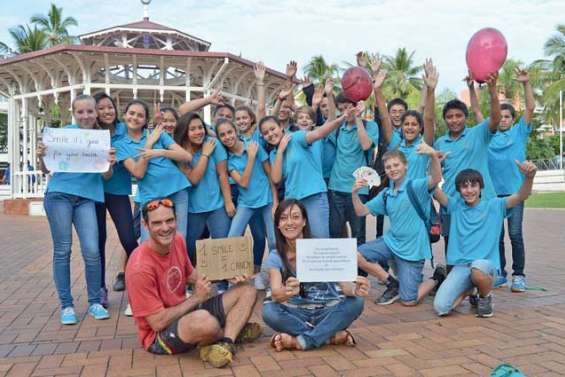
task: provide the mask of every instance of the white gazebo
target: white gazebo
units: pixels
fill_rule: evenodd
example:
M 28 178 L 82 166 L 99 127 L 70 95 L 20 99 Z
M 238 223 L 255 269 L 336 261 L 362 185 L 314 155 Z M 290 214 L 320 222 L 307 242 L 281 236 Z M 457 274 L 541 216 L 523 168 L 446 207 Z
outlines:
M 132 98 L 140 98 L 152 105 L 160 102 L 169 106 L 177 107 L 186 101 L 209 95 L 216 88 L 221 88 L 224 95 L 234 105 L 253 102 L 256 97 L 253 62 L 225 52 L 209 52 L 210 42 L 169 27 L 150 21 L 146 14 L 142 21 L 108 28 L 79 36 L 81 43 L 77 45 L 62 45 L 0 60 L 0 96 L 8 97 L 8 156 L 11 168 L 11 199 L 42 197 L 46 180 L 37 169 L 35 152 L 37 140 L 43 126 L 55 123 L 67 124 L 71 121 L 70 104 L 76 95 L 83 93 L 90 94 L 103 91 L 114 97 L 120 110 Z M 265 83 L 267 103 L 272 101 L 285 82 L 286 75 L 267 68 Z M 204 110 L 204 118 L 209 123 L 211 111 L 208 105 Z

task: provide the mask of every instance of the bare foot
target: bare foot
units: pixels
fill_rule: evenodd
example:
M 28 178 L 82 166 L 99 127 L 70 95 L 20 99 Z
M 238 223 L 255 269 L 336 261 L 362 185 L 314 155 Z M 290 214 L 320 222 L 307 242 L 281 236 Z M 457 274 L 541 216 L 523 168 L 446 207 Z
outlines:
M 278 352 L 285 350 L 301 350 L 297 342 L 295 337 L 285 333 L 275 333 L 271 339 L 271 346 Z

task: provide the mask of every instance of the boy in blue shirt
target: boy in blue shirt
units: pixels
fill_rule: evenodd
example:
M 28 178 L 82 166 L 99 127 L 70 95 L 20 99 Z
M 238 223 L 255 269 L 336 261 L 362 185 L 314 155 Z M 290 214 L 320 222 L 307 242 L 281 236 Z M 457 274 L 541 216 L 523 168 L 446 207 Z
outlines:
M 516 68 L 515 79 L 524 85 L 526 106 L 524 114 L 515 125 L 516 112 L 512 105 L 506 103 L 501 105 L 501 113 L 502 117 L 496 133 L 489 144 L 489 169 L 493 182 L 494 188 L 498 197 L 506 197 L 517 191 L 524 180 L 524 176 L 515 164 L 514 160 L 523 161 L 526 157 L 526 151 L 529 135 L 531 131 L 531 122 L 535 105 L 535 101 L 527 72 Z M 525 255 L 522 226 L 524 203 L 520 203 L 507 211 L 508 231 L 512 247 L 512 265 L 513 273 L 511 289 L 514 292 L 524 292 L 526 288 L 526 281 L 524 273 Z M 504 225 L 503 223 L 500 239 L 499 247 L 501 266 L 500 270 L 501 275 L 497 277 L 495 287 L 506 285 L 506 263 L 504 243 Z
M 537 166 L 528 161 L 522 163 L 516 162 L 521 172 L 525 175 L 525 179 L 518 192 L 504 198 L 484 198 L 483 191 L 485 185 L 482 175 L 477 170 L 465 169 L 458 174 L 455 181 L 456 188 L 460 195 L 449 195 L 440 189 L 436 190 L 435 197 L 451 216 L 450 240 L 448 245 L 447 262 L 452 268 L 447 277 L 436 293 L 434 301 L 434 310 L 441 316 L 449 314 L 466 296 L 470 296 L 471 305 L 476 306 L 478 317 L 489 317 L 493 316 L 492 296 L 491 292 L 500 263 L 498 245 L 502 223 L 507 210 L 523 202 L 530 195 Z M 474 293 L 475 286 L 478 291 L 478 297 Z

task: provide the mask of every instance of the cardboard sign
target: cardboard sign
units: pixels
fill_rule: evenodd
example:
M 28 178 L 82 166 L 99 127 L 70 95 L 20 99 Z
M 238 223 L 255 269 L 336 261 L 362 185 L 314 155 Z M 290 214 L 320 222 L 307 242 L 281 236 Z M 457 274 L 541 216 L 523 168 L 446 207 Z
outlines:
M 297 249 L 296 254 L 296 259 L 297 279 L 301 282 L 351 282 L 356 280 L 357 276 L 357 246 L 356 239 L 352 238 L 346 239 L 298 239 L 296 245 Z
M 254 271 L 252 244 L 251 238 L 243 237 L 230 237 L 232 238 L 196 240 L 197 270 L 206 276 L 211 280 L 219 280 L 230 279 L 239 275 L 252 275 Z
M 49 171 L 54 172 L 93 173 L 101 173 L 106 172 L 109 168 L 109 163 L 108 159 L 111 146 L 110 134 L 108 130 L 46 128 L 43 130 L 42 141 L 47 148 L 43 161 Z

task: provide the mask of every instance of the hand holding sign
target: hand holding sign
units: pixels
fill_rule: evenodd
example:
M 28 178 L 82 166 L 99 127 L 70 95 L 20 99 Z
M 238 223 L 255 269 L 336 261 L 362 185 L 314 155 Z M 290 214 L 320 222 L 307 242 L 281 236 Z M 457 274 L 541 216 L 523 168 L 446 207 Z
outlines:
M 357 280 L 357 246 L 356 239 L 297 239 L 296 263 L 297 277 L 298 281 L 302 283 L 311 282 L 352 282 Z
M 252 248 L 251 240 L 245 237 L 233 237 L 222 239 L 209 239 L 196 241 L 197 264 L 199 272 L 206 275 L 212 281 L 231 279 L 238 283 L 248 279 L 247 277 L 252 275 L 254 271 Z

